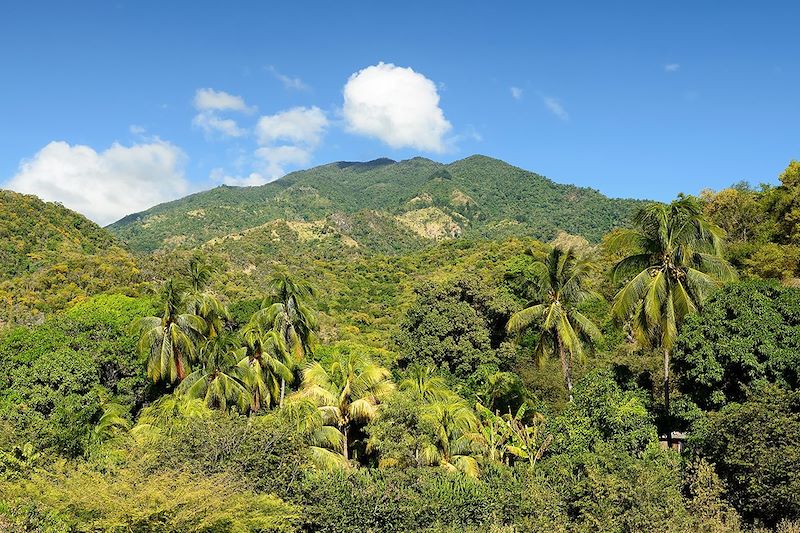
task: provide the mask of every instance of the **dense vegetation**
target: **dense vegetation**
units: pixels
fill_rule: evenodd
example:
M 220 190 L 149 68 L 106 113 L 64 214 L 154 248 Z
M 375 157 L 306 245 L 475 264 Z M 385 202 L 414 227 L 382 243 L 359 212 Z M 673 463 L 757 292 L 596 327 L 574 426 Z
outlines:
M 381 175 L 388 202 L 420 185 L 431 195 L 452 195 L 451 179 L 481 207 L 492 203 L 468 184 L 467 171 L 488 181 L 497 164 L 485 157 L 443 166 L 424 160 L 331 165 L 345 184 L 331 179 L 323 195 L 352 210 L 332 215 L 323 201 L 317 214 L 334 227 L 273 219 L 245 232 L 232 215 L 220 231 L 234 231 L 191 249 L 196 237 L 186 237 L 185 247 L 132 256 L 99 227 L 81 227 L 74 238 L 108 245 L 74 252 L 98 262 L 72 263 L 63 275 L 86 281 L 72 298 L 57 297 L 66 281 L 31 285 L 31 270 L 8 272 L 7 287 L 38 305 L 38 316 L 11 314 L 0 333 L 0 527 L 3 531 L 765 531 L 795 532 L 800 526 L 800 294 L 794 223 L 800 191 L 800 166 L 792 162 L 779 187 L 735 188 L 663 204 L 645 204 L 601 240 L 560 233 L 547 244 L 533 239 L 528 228 L 494 240 L 479 232 L 433 242 L 413 233 L 388 206 L 345 199 L 350 186 L 366 187 Z M 154 227 L 178 236 L 187 222 L 163 206 L 152 213 Z M 214 194 L 259 195 L 267 189 L 221 189 L 180 202 L 210 201 Z M 299 213 L 307 199 L 297 195 L 280 200 Z M 44 239 L 28 245 L 28 257 L 49 249 Z M 665 441 L 687 435 L 682 452 L 667 448 Z M 40 278 L 63 258 L 52 255 L 53 263 L 33 268 Z M 290 192 L 302 173 L 272 187 Z M 104 264 L 105 249 L 119 255 L 115 265 Z M 513 201 L 499 199 L 498 209 L 515 209 Z M 436 180 L 418 177 L 426 164 Z M 28 222 L 43 228 L 56 219 Z M 123 231 L 147 230 L 135 222 Z M 381 242 L 394 234 L 397 247 Z
M 295 231 L 320 238 L 337 237 L 369 249 L 379 242 L 369 235 L 379 230 L 382 243 L 391 243 L 392 251 L 402 252 L 426 242 L 457 236 L 496 238 L 525 235 L 540 239 L 551 239 L 559 230 L 582 235 L 593 241 L 599 240 L 606 232 L 624 223 L 640 202 L 606 198 L 595 190 L 557 184 L 541 176 L 484 156 L 477 155 L 446 165 L 419 157 L 399 162 L 381 159 L 366 163 L 340 162 L 292 173 L 277 181 L 258 187 L 239 188 L 223 186 L 128 216 L 108 227 L 134 250 L 145 251 L 179 246 L 194 247 L 217 238 L 250 230 L 277 220 L 314 224 L 294 224 Z

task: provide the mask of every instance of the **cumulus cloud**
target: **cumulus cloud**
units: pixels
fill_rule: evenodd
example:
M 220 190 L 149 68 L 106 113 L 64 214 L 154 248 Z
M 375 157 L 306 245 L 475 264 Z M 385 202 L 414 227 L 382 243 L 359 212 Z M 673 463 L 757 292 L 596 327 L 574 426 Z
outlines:
M 195 108 L 200 111 L 230 111 L 249 112 L 253 110 L 248 107 L 242 97 L 230 94 L 224 91 L 219 91 L 209 88 L 202 88 L 196 90 L 194 101 Z
M 283 84 L 286 89 L 289 89 L 303 91 L 309 91 L 310 87 L 298 77 L 292 77 L 279 72 L 273 65 L 266 68 L 273 76 Z
M 344 98 L 343 113 L 347 128 L 351 132 L 377 138 L 393 148 L 409 147 L 432 152 L 443 152 L 446 147 L 445 136 L 452 128 L 439 105 L 439 97 L 436 84 L 431 80 L 409 68 L 404 68 L 381 62 L 353 74 L 344 87 Z
M 210 177 L 215 182 L 233 186 L 256 186 L 265 184 L 270 180 L 263 175 L 257 172 L 253 172 L 245 176 L 233 176 L 226 174 L 222 168 L 214 168 L 211 172 Z
M 235 120 L 228 118 L 221 118 L 211 111 L 198 113 L 192 120 L 192 124 L 203 131 L 207 136 L 211 136 L 216 133 L 226 137 L 241 137 L 247 132 L 240 128 Z
M 159 140 L 143 144 L 138 144 L 128 147 L 116 143 L 101 153 L 86 145 L 73 145 L 59 141 L 49 143 L 30 159 L 21 162 L 18 173 L 3 186 L 14 191 L 36 195 L 45 200 L 60 202 L 67 207 L 83 214 L 98 223 L 105 225 L 127 215 L 184 195 L 189 189 L 182 169 L 186 158 L 182 151 L 173 144 Z
M 261 117 L 256 127 L 256 133 L 260 144 L 264 145 L 279 141 L 287 141 L 313 147 L 318 145 L 328 125 L 328 120 L 322 110 L 315 106 L 310 108 L 304 107 L 297 107 L 271 115 Z
M 517 100 L 521 100 L 523 96 L 523 89 L 520 88 L 513 85 L 510 89 L 511 95 L 513 99 Z
M 551 97 L 543 97 L 543 101 L 546 108 L 557 117 L 562 120 L 565 121 L 569 120 L 569 114 L 558 99 Z

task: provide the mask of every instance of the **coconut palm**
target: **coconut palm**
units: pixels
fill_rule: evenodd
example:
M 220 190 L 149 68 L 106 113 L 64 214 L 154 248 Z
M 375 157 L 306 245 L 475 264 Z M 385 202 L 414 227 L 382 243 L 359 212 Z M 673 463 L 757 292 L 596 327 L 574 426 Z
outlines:
M 446 381 L 441 377 L 435 375 L 435 367 L 416 364 L 409 367 L 405 378 L 399 384 L 399 390 L 408 393 L 416 400 L 428 403 L 439 400 L 443 400 L 449 397 L 453 394 L 448 387 Z
M 291 361 L 283 339 L 277 331 L 271 329 L 266 331 L 259 322 L 251 319 L 242 329 L 242 336 L 247 348 L 247 356 L 240 361 L 239 365 L 250 370 L 247 374 L 247 385 L 252 394 L 251 412 L 258 412 L 263 406 L 268 407 L 278 402 L 282 382 L 293 380 L 293 374 L 291 370 Z
M 271 294 L 264 302 L 261 309 L 253 316 L 253 320 L 264 329 L 273 329 L 278 332 L 294 361 L 292 367 L 300 365 L 301 361 L 311 352 L 317 326 L 316 316 L 309 303 L 315 292 L 311 285 L 305 282 L 296 280 L 286 273 L 280 273 L 274 277 L 270 283 L 271 287 Z M 283 405 L 286 379 L 282 378 L 279 405 Z
M 203 318 L 207 325 L 206 333 L 209 338 L 216 337 L 223 332 L 226 321 L 231 320 L 227 309 L 214 294 L 208 291 L 208 286 L 215 270 L 199 256 L 195 256 L 190 259 L 186 277 L 187 281 L 186 305 L 190 312 Z
M 663 356 L 665 413 L 669 419 L 670 355 L 680 325 L 686 316 L 697 311 L 710 294 L 724 281 L 735 278 L 735 271 L 722 257 L 724 231 L 705 217 L 700 201 L 693 197 L 682 195 L 669 205 L 652 203 L 640 209 L 633 219 L 633 228 L 619 231 L 609 239 L 610 250 L 624 250 L 629 254 L 614 266 L 612 274 L 615 281 L 628 280 L 615 297 L 611 313 L 621 321 L 628 320 L 640 345 L 662 349 Z
M 513 314 L 507 325 L 507 331 L 520 334 L 532 327 L 539 331 L 539 339 L 535 349 L 536 363 L 541 365 L 547 353 L 555 353 L 559 358 L 565 385 L 571 402 L 573 398 L 572 368 L 574 360 L 583 358 L 585 353 L 584 344 L 591 345 L 602 337 L 599 328 L 587 317 L 577 310 L 580 304 L 599 296 L 586 288 L 586 282 L 592 268 L 590 261 L 578 257 L 572 248 L 565 249 L 558 246 L 552 248 L 545 259 L 534 263 L 532 285 L 534 297 L 527 307 Z
M 477 476 L 479 471 L 475 450 L 476 450 L 474 433 L 479 429 L 478 419 L 473 411 L 465 401 L 459 398 L 451 398 L 447 400 L 435 402 L 422 407 L 420 417 L 421 424 L 425 427 L 432 437 L 431 443 L 422 449 L 422 458 L 428 465 L 439 465 L 450 471 L 460 471 L 471 476 Z
M 250 369 L 248 365 L 238 365 L 239 361 L 246 358 L 246 348 L 240 346 L 234 336 L 222 336 L 206 340 L 200 350 L 200 364 L 198 368 L 184 379 L 177 389 L 177 394 L 183 394 L 190 398 L 202 399 L 209 408 L 225 411 L 230 408 L 235 408 L 240 412 L 245 412 L 250 405 L 251 394 L 247 386 Z
M 299 398 L 308 398 L 315 403 L 326 425 L 335 427 L 342 435 L 341 454 L 348 460 L 354 426 L 367 423 L 377 416 L 379 404 L 395 389 L 388 370 L 376 364 L 360 352 L 348 350 L 335 354 L 326 366 L 318 362 L 311 363 L 304 369 L 302 387 L 298 394 Z
M 159 317 L 155 316 L 141 318 L 134 322 L 133 328 L 139 335 L 138 349 L 147 362 L 147 374 L 155 382 L 164 381 L 171 383 L 182 380 L 191 372 L 191 363 L 195 361 L 196 351 L 195 343 L 206 330 L 206 322 L 199 316 L 190 312 L 184 312 L 186 299 L 184 288 L 174 280 L 168 279 L 162 289 L 163 315 Z

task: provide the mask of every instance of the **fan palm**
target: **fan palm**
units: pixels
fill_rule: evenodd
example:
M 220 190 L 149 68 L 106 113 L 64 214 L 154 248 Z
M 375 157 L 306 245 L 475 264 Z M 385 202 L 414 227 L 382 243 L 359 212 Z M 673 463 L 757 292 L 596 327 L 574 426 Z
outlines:
M 141 318 L 134 322 L 133 329 L 139 333 L 138 349 L 147 362 L 147 374 L 154 382 L 165 381 L 173 383 L 184 379 L 191 370 L 190 365 L 195 359 L 196 353 L 195 341 L 207 330 L 206 322 L 199 316 L 193 313 L 183 312 L 185 304 L 185 293 L 181 285 L 171 279 L 165 282 L 162 291 L 163 313 L 161 317 L 154 316 Z
M 552 248 L 544 260 L 535 262 L 533 266 L 534 277 L 531 281 L 533 286 L 534 298 L 527 307 L 511 316 L 507 325 L 507 331 L 520 334 L 534 326 L 540 333 L 535 352 L 537 365 L 542 363 L 547 353 L 554 353 L 559 357 L 566 389 L 572 402 L 572 376 L 573 360 L 584 358 L 584 344 L 592 344 L 602 337 L 600 330 L 590 319 L 578 311 L 578 305 L 599 296 L 586 288 L 586 281 L 592 269 L 591 263 L 587 260 L 578 258 L 572 248 L 565 249 L 557 246 Z
M 707 219 L 699 201 L 694 197 L 682 195 L 669 205 L 652 203 L 642 208 L 634 217 L 632 229 L 618 231 L 608 242 L 612 250 L 624 250 L 629 254 L 614 266 L 612 275 L 615 280 L 629 279 L 615 296 L 612 312 L 619 321 L 629 320 L 634 334 L 641 345 L 659 348 L 663 351 L 665 413 L 669 419 L 670 354 L 681 323 L 687 315 L 696 312 L 712 292 L 724 281 L 735 278 L 735 271 L 722 257 L 724 231 Z
M 246 365 L 238 365 L 239 361 L 246 358 L 246 348 L 240 347 L 233 336 L 223 336 L 210 339 L 205 342 L 200 351 L 201 366 L 185 378 L 177 388 L 178 394 L 184 394 L 188 397 L 202 399 L 207 407 L 224 411 L 230 408 L 235 408 L 244 413 L 250 405 L 250 392 L 247 387 L 248 375 L 252 369 Z
M 303 374 L 303 384 L 298 396 L 310 399 L 316 404 L 326 424 L 336 427 L 342 435 L 341 452 L 345 459 L 349 459 L 349 448 L 351 444 L 351 432 L 355 424 L 364 424 L 375 418 L 378 412 L 378 405 L 395 389 L 388 370 L 376 364 L 359 352 L 349 351 L 337 353 L 327 365 L 315 362 L 307 366 Z

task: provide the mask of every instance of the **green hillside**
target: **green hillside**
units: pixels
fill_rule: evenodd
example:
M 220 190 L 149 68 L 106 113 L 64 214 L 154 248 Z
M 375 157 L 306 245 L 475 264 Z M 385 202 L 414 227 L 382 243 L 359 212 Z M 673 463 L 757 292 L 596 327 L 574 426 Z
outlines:
M 162 248 L 190 247 L 279 220 L 313 222 L 318 226 L 341 226 L 340 221 L 354 216 L 364 223 L 377 225 L 397 252 L 429 242 L 463 236 L 486 237 L 526 236 L 549 240 L 560 230 L 582 235 L 593 241 L 623 223 L 640 202 L 633 200 L 609 199 L 595 190 L 559 184 L 541 176 L 488 157 L 476 155 L 450 164 L 443 164 L 419 157 L 398 162 L 383 158 L 366 163 L 338 162 L 292 173 L 277 181 L 258 187 L 220 187 L 156 206 L 144 212 L 130 215 L 111 225 L 109 229 L 136 251 L 151 251 Z M 341 232 L 369 249 L 372 232 L 352 227 Z
M 56 203 L 45 202 L 36 197 L 0 189 L 0 280 L 34 271 L 57 260 L 59 256 L 66 252 L 77 252 L 91 254 L 110 249 L 116 241 L 111 234 L 84 217 Z
M 0 189 L 0 327 L 6 322 L 35 323 L 46 313 L 61 309 L 87 296 L 113 289 L 124 292 L 134 291 L 139 282 L 139 271 L 131 254 L 121 246 L 112 234 L 84 217 L 56 203 L 45 202 L 36 197 Z

